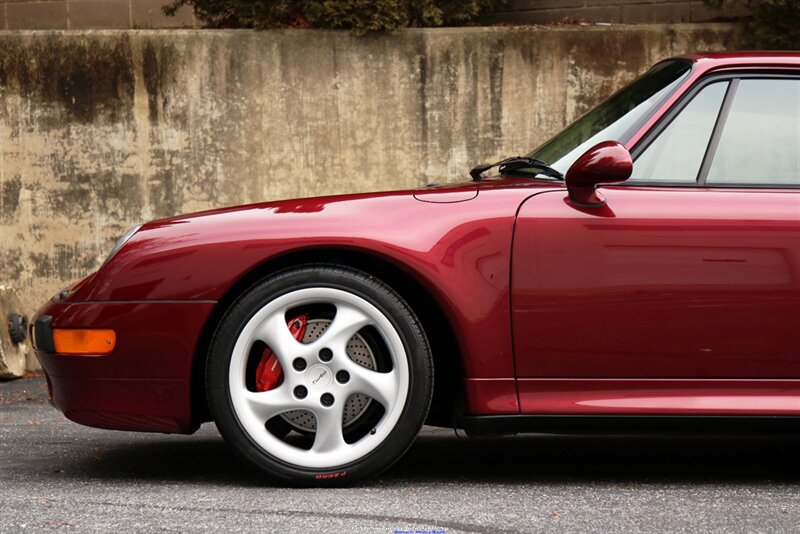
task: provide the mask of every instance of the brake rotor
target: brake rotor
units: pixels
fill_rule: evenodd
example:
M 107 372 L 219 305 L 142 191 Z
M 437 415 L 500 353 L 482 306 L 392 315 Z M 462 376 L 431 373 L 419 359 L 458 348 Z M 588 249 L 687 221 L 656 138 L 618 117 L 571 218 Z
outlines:
M 370 347 L 357 332 L 348 342 L 346 346 L 346 354 L 354 362 L 368 369 L 376 371 L 377 367 L 376 360 Z M 362 394 L 353 394 L 346 401 L 343 417 L 343 427 L 348 427 L 362 416 L 371 404 L 372 399 Z M 305 432 L 316 432 L 316 420 L 313 414 L 307 410 L 294 410 L 281 414 L 281 417 L 289 424 L 296 429 Z M 309 343 L 320 337 L 332 322 L 326 319 L 309 319 L 306 328 L 302 343 Z

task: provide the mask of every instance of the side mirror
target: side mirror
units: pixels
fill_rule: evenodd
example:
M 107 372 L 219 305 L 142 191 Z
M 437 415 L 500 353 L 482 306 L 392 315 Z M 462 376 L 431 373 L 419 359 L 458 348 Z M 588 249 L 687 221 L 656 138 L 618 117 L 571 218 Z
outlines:
M 624 182 L 631 176 L 633 168 L 631 155 L 625 147 L 616 141 L 607 141 L 598 144 L 591 148 L 576 160 L 568 170 L 565 176 L 565 180 L 570 200 L 576 205 L 583 208 L 593 208 L 605 205 L 605 198 L 595 190 L 599 184 Z

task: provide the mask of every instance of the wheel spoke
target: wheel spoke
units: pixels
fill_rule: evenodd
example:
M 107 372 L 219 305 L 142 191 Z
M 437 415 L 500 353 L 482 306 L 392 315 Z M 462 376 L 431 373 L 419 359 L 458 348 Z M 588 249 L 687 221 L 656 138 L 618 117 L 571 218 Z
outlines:
M 373 399 L 379 403 L 388 411 L 394 403 L 397 393 L 397 376 L 395 372 L 382 373 L 368 369 L 354 362 L 349 367 L 351 378 L 350 393 L 360 393 Z
M 247 391 L 245 395 L 248 405 L 255 416 L 263 423 L 275 416 L 287 411 L 302 408 L 299 402 L 293 398 L 286 387 L 279 387 L 273 390 L 262 392 L 253 392 Z
M 342 304 L 337 304 L 337 309 L 333 320 L 321 337 L 313 343 L 318 346 L 326 346 L 331 348 L 337 353 L 343 354 L 346 348 L 348 341 L 360 330 L 373 322 L 366 314 L 354 307 Z
M 339 399 L 334 405 L 329 408 L 318 408 L 313 410 L 316 420 L 316 433 L 313 445 L 312 450 L 319 453 L 328 453 L 347 446 L 343 436 L 343 417 L 344 399 Z
M 268 345 L 271 350 L 275 353 L 281 365 L 284 369 L 288 369 L 294 356 L 301 349 L 302 344 L 296 340 L 289 330 L 285 318 L 285 312 L 282 310 L 271 315 L 261 324 L 256 333 L 256 337 Z

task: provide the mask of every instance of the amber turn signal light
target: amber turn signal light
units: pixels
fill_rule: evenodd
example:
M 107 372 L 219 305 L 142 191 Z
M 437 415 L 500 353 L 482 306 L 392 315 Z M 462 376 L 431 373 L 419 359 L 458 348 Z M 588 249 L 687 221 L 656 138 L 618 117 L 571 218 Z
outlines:
M 116 336 L 114 330 L 84 329 L 53 329 L 53 337 L 56 354 L 71 355 L 104 355 L 109 353 L 114 349 L 116 341 Z

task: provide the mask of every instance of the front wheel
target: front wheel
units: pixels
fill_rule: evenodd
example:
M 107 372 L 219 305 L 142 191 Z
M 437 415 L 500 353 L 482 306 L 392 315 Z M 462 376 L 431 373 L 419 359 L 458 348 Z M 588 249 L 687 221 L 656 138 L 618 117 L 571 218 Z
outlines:
M 234 303 L 223 318 L 213 338 L 208 357 L 206 382 L 210 409 L 221 434 L 241 455 L 264 470 L 276 482 L 295 485 L 342 485 L 375 475 L 392 465 L 411 445 L 427 414 L 432 393 L 432 366 L 429 346 L 418 319 L 401 297 L 387 285 L 363 272 L 339 266 L 316 265 L 283 271 L 255 285 Z

